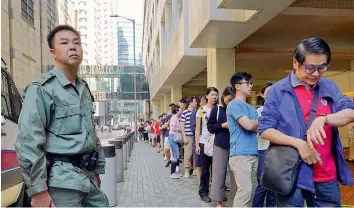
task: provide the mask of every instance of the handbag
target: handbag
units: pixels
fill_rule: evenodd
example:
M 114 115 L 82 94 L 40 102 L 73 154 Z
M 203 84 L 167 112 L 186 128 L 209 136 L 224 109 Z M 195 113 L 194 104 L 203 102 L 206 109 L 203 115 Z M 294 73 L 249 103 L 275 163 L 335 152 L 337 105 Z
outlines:
M 183 137 L 181 133 L 179 132 L 173 134 L 173 138 L 174 142 L 178 143 L 182 143 L 183 141 Z M 176 127 L 177 125 L 179 121 L 180 120 L 176 119 Z
M 208 132 L 208 137 L 207 141 L 204 145 L 204 154 L 210 157 L 213 157 L 213 148 L 214 144 L 215 134 L 212 134 Z M 219 105 L 217 105 L 217 120 L 218 122 L 219 112 Z
M 265 151 L 264 160 L 264 168 L 261 177 L 260 182 L 263 187 L 276 193 L 284 195 L 291 195 L 296 189 L 296 185 L 298 178 L 300 167 L 302 161 L 297 149 L 290 146 L 279 145 L 271 143 L 267 150 Z M 316 115 L 319 96 L 318 87 L 315 87 L 314 92 L 314 96 L 311 109 L 310 117 L 307 123 L 307 130 L 311 125 L 312 121 L 315 119 Z M 304 138 L 307 137 L 305 132 Z

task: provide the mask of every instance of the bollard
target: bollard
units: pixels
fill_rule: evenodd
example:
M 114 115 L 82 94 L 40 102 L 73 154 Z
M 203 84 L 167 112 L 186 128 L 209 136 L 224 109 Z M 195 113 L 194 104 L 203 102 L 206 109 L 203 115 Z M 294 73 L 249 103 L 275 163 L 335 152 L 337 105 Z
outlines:
M 130 149 L 130 142 L 129 137 L 125 137 L 127 146 L 126 156 L 127 162 L 130 162 L 130 156 L 129 158 L 130 153 L 129 155 Z
M 123 163 L 123 142 L 120 140 L 114 139 L 116 140 L 110 140 L 109 143 L 115 145 L 116 163 L 116 172 L 115 170 L 116 176 L 116 181 L 117 183 L 125 181 L 124 180 Z
M 116 173 L 115 175 L 116 165 L 115 150 L 115 146 L 111 144 L 104 144 L 103 147 L 104 152 L 106 160 L 106 164 L 105 173 L 100 176 L 101 180 L 101 189 L 106 195 L 108 199 L 110 207 L 118 205 L 117 204 L 117 193 L 116 184 L 111 182 L 116 180 Z
M 126 140 L 124 137 L 122 138 L 121 139 L 123 143 L 123 170 L 127 170 L 127 147 Z
M 130 146 L 131 144 L 130 148 L 131 146 L 130 150 L 129 155 L 131 157 L 132 152 L 133 148 L 133 143 L 134 139 L 132 135 L 132 134 L 129 135 L 130 141 Z

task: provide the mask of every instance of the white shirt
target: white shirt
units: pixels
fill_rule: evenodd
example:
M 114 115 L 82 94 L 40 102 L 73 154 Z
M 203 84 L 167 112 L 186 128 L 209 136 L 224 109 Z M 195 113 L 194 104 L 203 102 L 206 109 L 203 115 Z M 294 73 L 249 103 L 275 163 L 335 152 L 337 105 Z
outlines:
M 208 131 L 207 126 L 207 122 L 210 116 L 211 108 L 209 108 L 206 106 L 203 107 L 203 108 L 206 113 L 203 119 L 202 120 L 202 133 L 201 131 L 200 136 L 199 143 L 205 144 L 208 141 L 210 134 Z M 197 111 L 196 118 L 200 119 L 200 109 Z
M 269 140 L 266 140 L 259 137 L 258 144 L 258 150 L 266 150 L 269 146 L 270 143 Z M 263 106 L 259 107 L 257 110 L 257 112 L 258 114 L 260 118 L 263 110 Z

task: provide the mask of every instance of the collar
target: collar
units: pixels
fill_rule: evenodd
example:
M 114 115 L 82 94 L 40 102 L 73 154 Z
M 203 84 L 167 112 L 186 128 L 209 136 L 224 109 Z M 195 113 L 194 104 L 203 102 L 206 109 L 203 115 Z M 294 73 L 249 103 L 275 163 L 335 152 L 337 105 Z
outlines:
M 63 87 L 68 85 L 73 84 L 66 78 L 65 74 L 59 69 L 60 68 L 54 67 L 52 71 L 52 73 L 56 76 L 60 83 Z
M 295 76 L 295 71 L 294 69 L 291 73 L 290 77 L 291 81 L 291 84 L 293 88 L 300 86 L 306 86 L 304 87 L 308 90 L 312 88 L 308 85 L 309 84 L 304 83 Z
M 67 78 L 65 75 L 59 68 L 55 67 L 54 67 L 52 71 L 51 71 L 57 78 L 62 86 L 64 87 L 68 85 L 72 84 Z M 78 77 L 77 76 L 76 85 L 77 86 L 83 86 L 84 84 L 82 80 Z
M 328 80 L 321 78 L 317 84 L 316 86 L 319 87 L 319 96 L 322 97 L 328 97 L 332 99 L 334 99 L 333 94 L 330 92 L 334 90 L 329 89 L 331 88 L 331 86 Z M 294 72 L 290 72 L 287 77 L 282 80 L 281 81 L 281 88 L 280 86 L 281 91 L 285 91 L 289 92 L 294 93 L 294 88 L 292 85 L 292 76 L 293 76 L 297 79 L 293 73 Z M 304 83 L 301 85 L 305 85 Z

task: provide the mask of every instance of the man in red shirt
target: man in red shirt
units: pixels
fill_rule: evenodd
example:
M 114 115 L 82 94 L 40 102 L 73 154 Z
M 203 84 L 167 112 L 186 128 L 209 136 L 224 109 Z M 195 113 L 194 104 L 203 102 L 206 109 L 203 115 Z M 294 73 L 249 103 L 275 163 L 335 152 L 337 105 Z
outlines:
M 334 113 L 348 111 L 352 112 L 354 108 L 354 104 L 342 94 L 334 82 L 321 77 L 329 67 L 331 59 L 331 52 L 329 46 L 324 40 L 317 38 L 309 38 L 302 41 L 295 49 L 293 59 L 293 66 L 294 70 L 285 78 L 274 84 L 268 93 L 262 114 L 259 123 L 259 132 L 262 138 L 268 139 L 271 143 L 281 145 L 292 146 L 297 150 L 302 160 L 299 169 L 299 173 L 294 192 L 288 195 L 283 195 L 276 192 L 276 205 L 279 207 L 302 207 L 306 204 L 309 207 L 333 207 L 340 206 L 340 192 L 338 181 L 344 185 L 353 185 L 353 180 L 351 172 L 344 159 L 344 155 L 337 127 L 325 124 L 322 133 L 322 142 L 318 142 L 316 138 L 321 136 L 315 131 L 316 137 L 312 136 L 314 130 L 308 129 L 306 125 L 309 120 L 314 100 L 314 91 L 317 90 L 318 94 L 316 117 L 314 124 Z M 284 182 L 280 180 L 279 183 Z
M 155 124 L 154 126 L 156 137 L 156 142 L 158 149 L 158 153 L 160 153 L 161 149 L 160 150 L 161 146 L 161 143 L 160 145 L 161 139 L 161 132 L 159 128 L 162 118 L 162 114 L 161 116 L 160 114 L 159 119 Z

